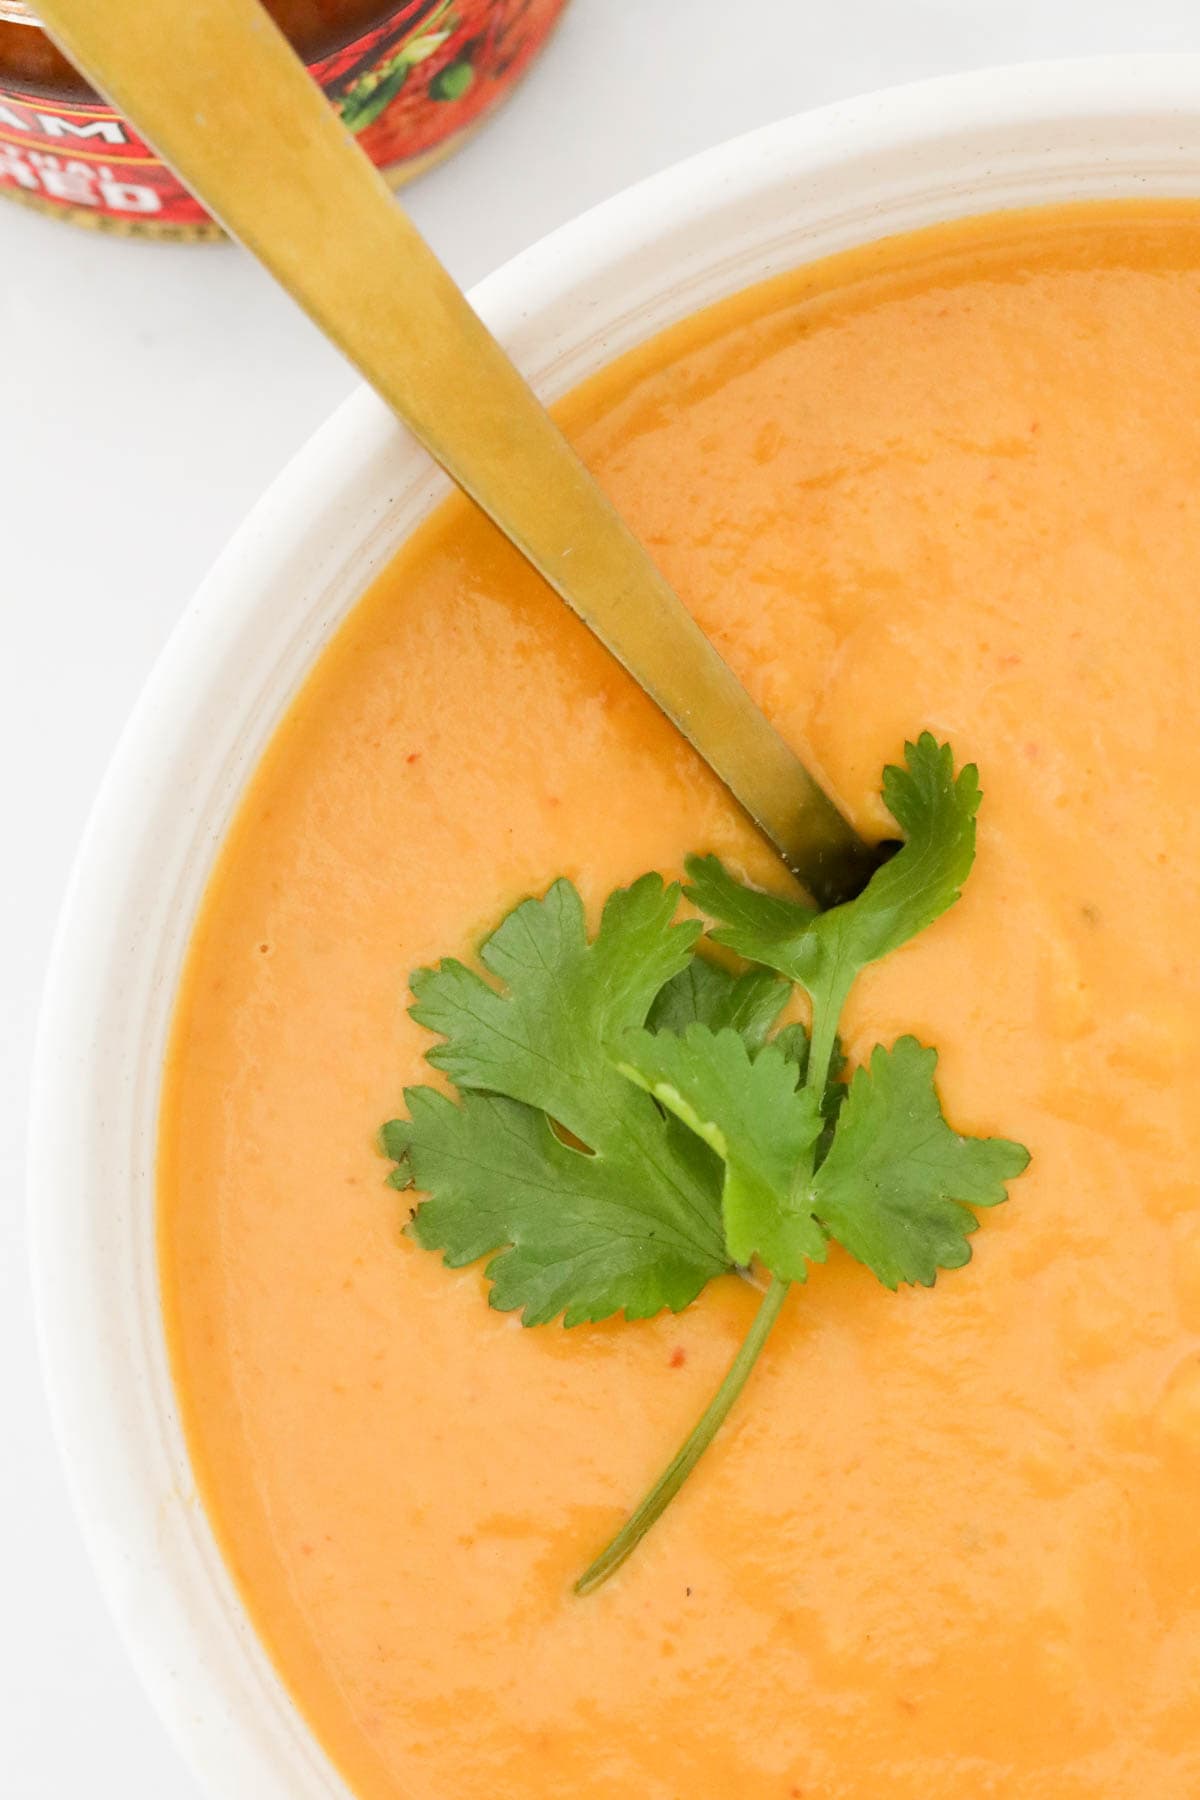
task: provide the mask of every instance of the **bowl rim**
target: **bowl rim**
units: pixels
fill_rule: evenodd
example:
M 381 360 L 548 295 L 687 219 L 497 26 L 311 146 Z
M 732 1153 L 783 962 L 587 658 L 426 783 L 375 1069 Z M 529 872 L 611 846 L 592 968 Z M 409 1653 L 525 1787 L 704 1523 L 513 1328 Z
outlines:
M 359 388 L 310 439 L 254 507 L 175 626 L 123 731 L 91 811 L 65 895 L 49 962 L 34 1059 L 29 1144 L 29 1226 L 37 1326 L 53 1428 L 88 1551 L 125 1648 L 188 1765 L 225 1800 L 304 1800 L 348 1794 L 282 1688 L 243 1613 L 241 1651 L 216 1654 L 198 1624 L 215 1549 L 185 1577 L 175 1565 L 163 1509 L 206 1522 L 190 1484 L 154 1488 L 137 1448 L 149 1418 L 172 1414 L 173 1396 L 134 1367 L 145 1348 L 123 1315 L 130 1306 L 162 1328 L 155 1283 L 117 1290 L 107 1263 L 145 1229 L 123 1188 L 106 1188 L 103 1175 L 120 1120 L 146 1116 L 145 1071 L 115 1089 L 105 1066 L 119 947 L 138 977 L 123 993 L 127 1015 L 152 1002 L 168 1008 L 175 988 L 134 939 L 144 929 L 150 947 L 177 895 L 131 894 L 129 869 L 153 824 L 173 804 L 201 832 L 205 795 L 178 777 L 185 736 L 219 731 L 220 680 L 254 624 L 266 590 L 324 560 L 327 599 L 300 622 L 287 650 L 290 689 L 274 669 L 263 693 L 242 699 L 264 741 L 318 647 L 391 546 L 446 488 L 371 392 Z M 993 211 L 989 145 L 1011 186 L 1023 157 L 1035 172 L 1055 132 L 1078 137 L 1080 178 L 1103 183 L 1112 140 L 1120 139 L 1123 191 L 1200 193 L 1200 57 L 1169 54 L 1088 58 L 987 69 L 883 90 L 773 123 L 685 160 L 600 203 L 522 252 L 471 290 L 472 303 L 549 396 L 639 338 L 638 296 L 624 306 L 620 336 L 603 325 L 546 364 L 539 341 L 549 305 L 577 306 L 629 274 L 674 222 L 721 218 L 728 234 L 755 197 L 806 186 L 809 205 L 832 170 L 886 169 L 891 158 L 927 150 L 932 164 L 952 136 L 976 145 L 978 174 L 960 212 Z M 676 317 L 693 309 L 687 296 L 714 264 L 711 250 L 697 249 L 695 270 L 681 266 Z M 892 215 L 885 200 L 862 212 L 860 242 Z M 266 1724 L 246 1719 L 250 1690 L 275 1708 Z M 241 787 L 226 743 L 226 818 Z M 336 578 L 352 542 L 357 556 L 352 594 Z M 797 262 L 795 228 L 779 236 L 778 258 Z M 153 1143 L 142 1142 L 138 1178 L 152 1183 Z M 208 856 L 225 827 L 208 825 Z

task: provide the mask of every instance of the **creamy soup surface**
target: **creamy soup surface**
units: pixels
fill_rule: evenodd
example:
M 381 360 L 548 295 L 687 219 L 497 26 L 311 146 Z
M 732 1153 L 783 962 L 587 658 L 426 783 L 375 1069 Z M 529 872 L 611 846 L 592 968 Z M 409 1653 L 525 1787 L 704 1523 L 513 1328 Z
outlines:
M 511 904 L 568 874 L 594 909 L 614 885 L 712 849 L 748 878 L 780 886 L 780 870 L 712 778 L 582 628 L 463 501 L 445 505 L 373 587 L 318 664 L 249 790 L 200 916 L 177 1014 L 162 1113 L 160 1253 L 174 1367 L 201 1494 L 258 1630 L 314 1732 L 361 1800 L 1196 1800 L 1200 1790 L 1200 980 L 1200 838 L 1193 829 L 1200 708 L 1200 208 L 1147 204 L 991 219 L 891 243 L 794 274 L 685 323 L 591 382 L 563 411 L 590 464 L 745 683 L 868 832 L 883 832 L 879 771 L 924 726 L 980 765 L 984 794 L 977 866 L 958 908 L 859 982 L 844 1023 L 854 1059 L 910 1030 L 939 1047 L 946 1112 L 960 1129 L 1019 1137 L 1035 1157 L 1006 1206 L 984 1216 L 970 1267 L 894 1297 L 840 1252 L 793 1296 L 734 1416 L 680 1498 L 616 1579 L 585 1600 L 569 1586 L 678 1443 L 718 1382 L 757 1304 L 748 1284 L 727 1276 L 677 1318 L 531 1331 L 488 1308 L 480 1269 L 452 1272 L 401 1234 L 408 1198 L 388 1191 L 372 1133 L 425 1071 L 426 1036 L 405 1014 L 409 971 L 448 952 L 466 955 Z

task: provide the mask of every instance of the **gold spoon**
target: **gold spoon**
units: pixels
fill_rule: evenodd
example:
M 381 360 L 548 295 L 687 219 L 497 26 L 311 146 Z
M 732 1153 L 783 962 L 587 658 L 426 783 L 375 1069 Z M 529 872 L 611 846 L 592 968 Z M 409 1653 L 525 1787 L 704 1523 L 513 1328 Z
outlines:
M 258 0 L 37 0 L 40 17 L 64 50 L 160 152 L 216 217 L 267 267 L 442 465 L 572 607 L 700 753 L 820 903 L 832 904 L 860 890 L 878 860 L 750 698 L 593 480 L 554 422 L 354 143 Z

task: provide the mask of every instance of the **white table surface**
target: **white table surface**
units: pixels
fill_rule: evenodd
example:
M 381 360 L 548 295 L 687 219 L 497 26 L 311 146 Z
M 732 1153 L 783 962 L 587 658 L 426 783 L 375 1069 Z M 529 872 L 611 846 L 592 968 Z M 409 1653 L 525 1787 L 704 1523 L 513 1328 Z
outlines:
M 157 247 L 109 241 L 0 204 L 0 812 L 9 849 L 0 891 L 0 1517 L 0 1795 L 5 1800 L 199 1800 L 199 1792 L 141 1693 L 104 1610 L 70 1513 L 40 1390 L 24 1246 L 23 1143 L 29 1059 L 45 959 L 66 872 L 104 764 L 132 701 L 189 593 L 259 491 L 352 385 L 348 370 L 256 268 L 230 247 Z M 726 136 L 808 106 L 893 82 L 984 64 L 1106 51 L 1200 49 L 1200 10 L 1189 0 L 734 0 L 574 0 L 562 29 L 515 102 L 456 159 L 409 192 L 410 209 L 458 278 L 469 283 L 569 216 L 631 181 Z

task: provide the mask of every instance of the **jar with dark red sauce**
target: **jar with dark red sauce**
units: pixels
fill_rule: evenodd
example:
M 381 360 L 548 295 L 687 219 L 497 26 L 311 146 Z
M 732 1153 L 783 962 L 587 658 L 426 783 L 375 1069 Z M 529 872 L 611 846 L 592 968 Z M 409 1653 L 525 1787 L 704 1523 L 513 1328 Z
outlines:
M 451 151 L 510 91 L 543 45 L 566 0 L 342 0 L 263 0 L 350 131 L 389 180 L 397 186 Z M 202 208 L 129 124 L 100 98 L 45 34 L 27 0 L 0 0 L 0 192 L 65 218 L 134 235 L 180 238 L 216 237 L 220 232 Z

